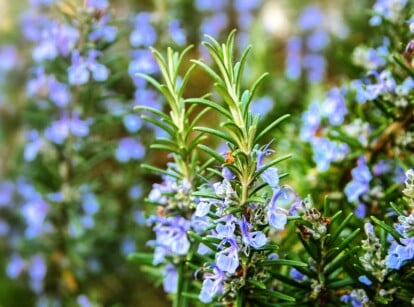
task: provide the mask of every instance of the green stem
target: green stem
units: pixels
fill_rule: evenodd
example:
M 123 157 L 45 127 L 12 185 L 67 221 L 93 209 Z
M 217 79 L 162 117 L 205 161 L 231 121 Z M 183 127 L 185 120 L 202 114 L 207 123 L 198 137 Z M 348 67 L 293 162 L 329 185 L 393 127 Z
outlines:
M 236 307 L 243 307 L 245 306 L 244 297 L 242 292 L 238 292 L 236 299 Z
M 184 264 L 182 263 L 181 262 L 178 266 L 177 271 L 178 277 L 176 293 L 174 297 L 173 306 L 174 307 L 185 307 L 186 305 L 185 298 L 182 297 L 181 294 L 183 291 L 185 281 L 184 274 Z

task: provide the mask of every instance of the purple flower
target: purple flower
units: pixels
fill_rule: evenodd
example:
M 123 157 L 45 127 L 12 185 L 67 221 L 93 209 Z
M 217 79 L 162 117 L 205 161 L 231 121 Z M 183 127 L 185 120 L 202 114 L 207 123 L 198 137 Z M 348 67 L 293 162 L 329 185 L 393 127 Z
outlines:
M 117 28 L 114 26 L 107 25 L 108 22 L 110 18 L 110 15 L 103 15 L 97 22 L 92 25 L 92 30 L 90 34 L 89 35 L 89 40 L 94 41 L 102 40 L 102 41 L 110 43 L 114 41 L 116 37 L 117 32 Z
M 400 241 L 405 245 L 401 245 L 394 241 L 389 249 L 387 257 L 385 259 L 385 263 L 388 268 L 398 270 L 403 265 L 405 261 L 410 260 L 414 258 L 414 237 L 409 238 L 404 238 Z
M 308 48 L 311 52 L 317 52 L 322 50 L 328 45 L 330 40 L 329 37 L 328 33 L 324 30 L 320 29 L 321 30 L 312 31 L 314 32 L 310 33 L 306 40 L 306 44 Z
M 0 208 L 2 207 L 11 206 L 12 204 L 12 200 L 14 193 L 15 188 L 13 183 L 10 181 L 0 181 Z
M 264 182 L 268 184 L 272 189 L 279 189 L 279 178 L 278 169 L 275 167 L 269 167 L 260 175 Z
M 77 303 L 78 303 L 80 307 L 93 307 L 92 303 L 90 301 L 86 295 L 79 295 L 77 298 Z
M 273 108 L 274 104 L 273 99 L 269 96 L 265 96 L 260 98 L 259 98 L 252 101 L 251 106 L 251 112 L 254 114 L 258 114 L 265 115 L 269 113 Z
M 218 12 L 222 11 L 226 9 L 228 5 L 228 0 L 196 0 L 195 3 L 195 7 L 200 11 L 214 11 Z
M 288 78 L 293 80 L 297 80 L 300 77 L 302 68 L 301 67 L 301 61 L 302 55 L 301 57 L 302 42 L 300 38 L 298 37 L 292 37 L 287 41 L 286 50 L 286 64 L 285 73 Z
M 34 199 L 29 201 L 22 207 L 21 212 L 26 222 L 27 226 L 25 234 L 29 238 L 33 238 L 38 236 L 44 229 L 44 223 L 47 214 L 49 210 L 49 206 L 44 200 L 40 199 Z
M 372 176 L 366 164 L 365 156 L 361 156 L 357 162 L 357 167 L 351 171 L 353 180 L 347 184 L 344 191 L 347 197 L 349 202 L 353 202 L 357 201 L 360 196 L 365 193 L 369 191 L 369 184 L 372 178 Z
M 126 163 L 130 160 L 139 160 L 143 158 L 145 154 L 145 149 L 141 143 L 135 139 L 134 138 L 126 137 L 128 138 L 124 138 L 120 141 L 115 153 L 115 156 L 118 161 L 122 163 Z
M 86 0 L 86 3 L 88 7 L 99 10 L 105 10 L 109 5 L 108 0 Z
M 228 23 L 228 18 L 227 14 L 221 12 L 213 15 L 203 20 L 203 21 L 200 27 L 200 31 L 213 37 L 218 37 L 223 30 L 227 27 Z
M 165 268 L 163 273 L 164 277 L 163 284 L 164 291 L 167 293 L 176 293 L 178 280 L 178 275 L 177 271 L 173 265 L 172 264 L 168 264 Z
M 249 232 L 249 229 L 253 227 L 247 222 L 244 216 L 243 215 L 243 220 L 239 223 L 243 238 L 243 242 L 247 245 L 255 249 L 258 249 L 262 247 L 267 243 L 267 239 L 264 233 L 260 231 Z
M 308 79 L 311 83 L 314 83 L 319 82 L 324 79 L 326 72 L 326 61 L 324 57 L 322 55 L 314 53 L 312 53 L 304 55 L 303 60 L 303 68 L 306 70 Z
M 213 266 L 213 271 L 211 274 L 210 272 L 204 273 L 204 279 L 201 291 L 199 297 L 200 301 L 203 303 L 207 304 L 211 302 L 212 302 L 213 297 L 221 293 L 223 289 L 223 285 L 222 285 L 225 278 L 225 273 L 220 270 L 217 266 Z
M 140 116 L 135 114 L 127 114 L 123 119 L 123 123 L 128 132 L 133 133 L 139 131 L 142 126 L 142 121 Z
M 8 262 L 6 269 L 6 273 L 9 278 L 14 279 L 18 277 L 23 271 L 25 269 L 26 265 L 25 261 L 21 258 L 21 256 L 17 254 L 13 254 Z
M 190 247 L 190 243 L 187 237 L 187 231 L 190 227 L 190 223 L 181 216 L 174 216 L 176 217 L 162 218 L 158 217 L 154 219 L 157 223 L 154 229 L 156 236 L 156 240 L 148 242 L 150 245 L 154 245 L 162 248 L 157 252 L 161 252 L 161 258 L 158 257 L 158 259 L 162 259 L 164 254 L 177 255 L 185 255 L 188 251 Z M 155 263 L 155 257 L 154 260 Z
M 43 256 L 39 254 L 37 254 L 32 258 L 28 268 L 28 274 L 30 278 L 30 281 L 31 287 L 36 293 L 40 293 L 43 289 L 43 282 L 46 275 L 47 267 L 46 268 L 46 263 Z
M 307 280 L 308 278 L 308 277 L 297 270 L 298 269 L 292 268 L 290 271 L 289 276 L 295 280 L 295 281 L 299 282 L 303 282 Z
M 71 118 L 66 114 L 63 114 L 59 120 L 53 122 L 45 131 L 45 137 L 51 141 L 57 144 L 61 145 L 68 138 L 71 132 L 74 136 L 81 137 L 86 137 L 89 133 L 89 126 L 91 123 L 91 119 L 84 120 L 80 120 L 78 115 L 75 111 Z
M 300 135 L 302 140 L 305 141 L 310 141 L 314 138 L 316 133 L 320 126 L 321 118 L 321 112 L 319 107 L 317 103 L 313 102 L 309 107 L 307 111 L 302 114 L 302 125 Z
M 331 125 L 337 126 L 342 124 L 344 120 L 345 116 L 348 112 L 345 101 L 344 94 L 344 90 L 342 89 L 335 88 L 333 88 L 327 93 L 326 98 L 322 104 L 321 109 L 322 116 L 327 117 Z
M 80 55 L 78 50 L 74 50 L 72 54 L 72 64 L 68 69 L 68 73 L 69 83 L 73 85 L 79 85 L 84 84 L 88 82 L 91 74 L 92 74 L 92 79 L 96 81 L 104 81 L 108 78 L 109 72 L 107 68 L 103 65 L 97 62 L 96 58 L 101 54 L 99 51 L 94 50 L 90 50 L 88 56 L 86 59 Z
M 282 230 L 284 229 L 287 222 L 286 210 L 282 208 L 278 207 L 277 202 L 278 198 L 282 196 L 283 197 L 287 197 L 283 194 L 285 194 L 284 190 L 285 189 L 281 188 L 277 190 L 274 190 L 274 193 L 268 205 L 268 211 L 267 215 L 269 224 L 271 226 L 277 230 Z
M 150 23 L 151 15 L 147 12 L 141 12 L 135 17 L 133 22 L 134 24 L 134 29 L 130 36 L 130 42 L 133 47 L 149 47 L 151 46 L 156 42 L 157 34 L 154 28 Z
M 237 177 L 235 176 L 228 167 L 223 167 L 222 170 L 222 175 L 225 180 L 232 180 Z
M 231 274 L 234 274 L 239 265 L 238 247 L 234 239 L 224 239 L 220 245 L 220 247 L 227 243 L 230 245 L 219 252 L 216 253 L 215 257 L 215 261 L 218 268 L 222 271 L 227 272 Z
M 82 207 L 84 212 L 88 215 L 93 215 L 97 213 L 99 211 L 100 207 L 99 201 L 94 193 L 88 192 L 82 196 Z
M 185 44 L 186 44 L 187 40 L 185 31 L 181 26 L 179 21 L 177 20 L 175 20 L 171 22 L 169 26 L 169 32 L 171 37 L 175 43 L 181 46 Z
M 313 159 L 317 165 L 317 169 L 321 172 L 327 171 L 332 162 L 337 162 L 342 160 L 349 151 L 347 144 L 333 141 L 327 138 L 315 138 L 311 140 L 311 144 L 313 149 Z
M 136 77 L 137 73 L 152 74 L 157 73 L 159 69 L 154 57 L 153 56 L 150 50 L 136 50 L 132 53 L 133 59 L 130 64 L 128 70 L 130 75 L 134 78 Z
M 317 6 L 313 5 L 308 5 L 302 12 L 298 20 L 298 26 L 303 30 L 308 31 L 316 28 L 319 27 L 323 18 L 324 17 L 322 12 Z
M 11 45 L 5 45 L 7 46 L 3 46 L 0 50 L 0 72 L 6 72 L 10 71 L 16 67 L 18 63 L 18 55 L 17 51 L 15 47 Z
M 79 38 L 79 34 L 78 30 L 72 27 L 64 24 L 60 25 L 57 21 L 53 21 L 40 32 L 39 42 L 37 46 L 33 49 L 32 56 L 35 61 L 40 62 L 46 60 L 53 60 L 59 55 L 67 56 L 74 48 Z

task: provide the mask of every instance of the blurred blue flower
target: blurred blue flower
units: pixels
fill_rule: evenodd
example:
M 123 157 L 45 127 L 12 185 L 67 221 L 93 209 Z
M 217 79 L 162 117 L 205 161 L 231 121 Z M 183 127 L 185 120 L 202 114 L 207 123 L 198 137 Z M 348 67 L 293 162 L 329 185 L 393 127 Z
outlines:
M 139 160 L 143 158 L 145 154 L 145 149 L 143 145 L 138 141 L 133 138 L 127 137 L 121 139 L 115 153 L 115 156 L 118 161 L 122 163 L 128 162 L 130 160 Z
M 179 21 L 177 20 L 173 20 L 169 25 L 169 32 L 171 37 L 176 44 L 181 46 L 186 44 L 187 42 L 186 33 L 183 27 L 181 26 Z
M 216 12 L 222 11 L 226 9 L 228 5 L 228 0 L 196 0 L 195 2 L 195 6 L 197 10 L 202 11 L 218 11 Z
M 297 80 L 301 76 L 302 64 L 302 40 L 298 37 L 292 37 L 287 40 L 286 46 L 286 64 L 285 73 L 288 78 L 293 80 Z
M 324 172 L 328 170 L 332 162 L 338 162 L 344 159 L 344 158 L 349 151 L 349 148 L 347 144 L 333 141 L 327 138 L 314 137 L 311 141 L 313 152 L 313 159 L 316 164 L 317 169 L 321 172 Z
M 306 40 L 306 44 L 309 50 L 312 52 L 322 51 L 329 43 L 330 41 L 329 35 L 325 30 L 321 29 L 314 31 L 307 36 Z
M 264 96 L 259 98 L 252 101 L 250 111 L 254 114 L 260 114 L 264 116 L 270 112 L 275 104 L 273 100 L 270 96 Z
M 403 265 L 406 260 L 410 260 L 414 258 L 414 237 L 409 238 L 405 238 L 401 239 L 401 243 L 405 245 L 401 245 L 394 241 L 393 242 L 388 251 L 388 254 L 385 259 L 385 263 L 388 268 L 398 270 Z
M 23 271 L 26 267 L 26 262 L 22 259 L 20 255 L 15 253 L 11 257 L 8 262 L 6 269 L 6 273 L 9 278 L 14 279 L 18 277 Z
M 158 72 L 159 70 L 158 66 L 150 50 L 142 49 L 138 50 L 136 50 L 132 52 L 132 61 L 130 62 L 128 70 L 130 75 L 133 79 L 137 77 L 137 73 L 149 74 L 153 74 Z M 143 78 L 138 78 L 141 79 Z
M 130 44 L 134 47 L 149 47 L 153 45 L 157 39 L 157 35 L 156 31 L 149 21 L 151 21 L 151 17 L 150 13 L 146 12 L 140 12 L 133 20 L 134 29 L 131 33 L 130 38 Z
M 318 27 L 321 25 L 321 22 L 324 18 L 322 11 L 317 6 L 313 5 L 309 5 L 304 9 L 299 17 L 298 21 L 298 25 L 301 30 L 309 31 Z
M 91 8 L 93 8 L 99 10 L 105 10 L 109 5 L 109 4 L 108 0 L 86 0 L 86 5 Z
M 368 286 L 372 285 L 372 281 L 365 275 L 361 275 L 363 276 L 359 276 L 358 280 L 362 283 Z
M 77 302 L 79 305 L 79 307 L 93 307 L 92 303 L 90 301 L 86 295 L 79 295 L 77 298 Z
M 93 120 L 89 119 L 85 120 L 80 120 L 77 112 L 74 112 L 70 118 L 65 112 L 57 121 L 52 122 L 50 126 L 46 128 L 45 132 L 44 134 L 46 138 L 55 143 L 61 145 L 69 136 L 71 134 L 78 137 L 86 137 L 89 133 L 89 126 Z
M 1 181 L 1 178 L 0 180 L 0 208 L 3 207 L 11 206 L 12 205 L 12 201 L 14 194 L 15 189 L 14 184 L 10 181 Z
M 143 124 L 140 116 L 136 114 L 127 114 L 123 119 L 123 123 L 128 132 L 133 133 L 138 132 L 141 128 Z
M 31 287 L 34 292 L 39 293 L 43 290 L 44 279 L 46 276 L 47 268 L 46 263 L 44 258 L 42 254 L 37 254 L 31 258 L 31 260 L 28 265 L 28 274 L 30 278 L 30 283 Z
M 6 45 L 1 47 L 0 52 L 0 72 L 7 72 L 13 70 L 18 64 L 18 53 L 16 47 L 12 45 Z
M 341 89 L 334 87 L 327 93 L 325 99 L 320 107 L 321 115 L 329 119 L 329 123 L 334 126 L 337 126 L 342 124 L 344 120 L 345 116 L 348 112 L 344 96 L 346 89 Z
M 88 37 L 90 41 L 96 41 L 101 40 L 105 42 L 111 43 L 112 42 L 116 39 L 117 29 L 115 26 L 112 26 L 108 25 L 108 21 L 109 21 L 111 16 L 109 15 L 105 15 L 99 18 L 99 20 L 92 24 L 92 30 Z
M 102 53 L 96 50 L 90 50 L 87 59 L 80 55 L 78 50 L 74 50 L 72 54 L 72 61 L 71 65 L 68 69 L 68 73 L 69 83 L 73 85 L 80 85 L 84 84 L 88 82 L 92 73 L 92 79 L 96 81 L 104 81 L 108 78 L 109 70 L 104 65 L 97 62 L 97 57 Z

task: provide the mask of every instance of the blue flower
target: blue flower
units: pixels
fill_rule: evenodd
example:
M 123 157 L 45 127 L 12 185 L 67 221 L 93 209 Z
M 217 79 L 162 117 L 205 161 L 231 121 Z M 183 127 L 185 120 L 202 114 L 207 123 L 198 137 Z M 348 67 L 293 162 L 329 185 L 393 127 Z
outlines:
M 186 44 L 187 40 L 185 31 L 181 26 L 179 21 L 177 20 L 173 20 L 169 25 L 169 32 L 171 37 L 175 43 L 181 46 L 185 44 Z
M 368 286 L 372 285 L 372 281 L 365 275 L 361 275 L 363 276 L 359 276 L 358 279 L 360 282 Z
M 105 10 L 109 5 L 108 0 L 86 0 L 86 3 L 88 7 L 99 10 Z
M 277 201 L 279 197 L 286 197 L 283 187 L 279 189 L 274 191 L 274 193 L 268 205 L 268 212 L 267 214 L 269 225 L 278 230 L 282 230 L 284 229 L 287 222 L 286 210 L 277 206 Z
M 234 239 L 224 239 L 220 245 L 221 248 L 224 244 L 228 243 L 230 245 L 219 252 L 216 253 L 215 257 L 215 261 L 218 268 L 222 271 L 227 272 L 231 274 L 234 274 L 239 265 L 238 247 Z
M 157 34 L 154 28 L 150 23 L 151 15 L 147 12 L 141 12 L 133 19 L 134 29 L 130 36 L 130 42 L 133 47 L 149 47 L 151 46 L 156 42 Z
M 34 256 L 33 256 L 29 264 L 28 270 L 28 274 L 30 279 L 30 283 L 32 290 L 36 292 L 36 293 L 40 293 L 43 289 L 43 285 L 44 279 L 46 275 L 47 269 L 46 263 L 43 256 L 39 254 L 38 254 Z
M 123 119 L 123 123 L 128 132 L 133 133 L 139 131 L 142 126 L 142 121 L 140 116 L 135 114 L 127 114 Z
M 73 85 L 80 85 L 84 84 L 88 82 L 92 73 L 93 80 L 98 81 L 104 81 L 108 78 L 109 72 L 107 68 L 103 65 L 97 62 L 96 58 L 101 54 L 99 51 L 94 50 L 90 50 L 88 56 L 86 59 L 80 55 L 78 50 L 74 50 L 72 54 L 72 64 L 68 69 L 68 73 L 69 83 Z
M 223 287 L 223 282 L 225 278 L 225 273 L 220 270 L 217 266 L 213 266 L 213 271 L 212 273 L 208 272 L 204 273 L 204 279 L 201 291 L 199 297 L 199 298 L 201 302 L 206 304 L 210 303 L 215 296 L 221 293 L 222 293 Z
M 327 93 L 326 98 L 323 102 L 321 108 L 321 112 L 322 116 L 327 117 L 331 125 L 336 126 L 340 125 L 343 123 L 345 116 L 348 112 L 345 102 L 344 94 L 345 90 L 334 87 Z
M 125 163 L 131 160 L 139 160 L 143 158 L 145 154 L 145 149 L 143 145 L 138 141 L 135 139 L 130 137 L 126 137 L 121 139 L 115 153 L 115 156 L 118 161 L 122 163 Z
M 278 169 L 275 167 L 270 167 L 263 171 L 263 172 L 260 176 L 263 180 L 266 183 L 273 189 L 279 189 L 279 178 Z
M 163 284 L 164 291 L 167 293 L 176 293 L 178 280 L 178 273 L 176 269 L 172 264 L 168 264 L 165 268 L 163 274 L 164 277 Z
M 285 73 L 288 78 L 293 80 L 297 80 L 301 75 L 301 70 L 302 70 L 301 66 L 302 56 L 301 57 L 302 42 L 299 37 L 292 37 L 287 41 L 286 48 L 286 64 Z
M 110 43 L 114 41 L 116 37 L 117 32 L 117 28 L 114 26 L 107 25 L 107 24 L 110 19 L 110 15 L 104 15 L 96 22 L 92 24 L 92 30 L 88 37 L 90 41 L 95 41 L 102 40 L 102 41 Z
M 323 15 L 322 11 L 317 6 L 313 5 L 308 5 L 302 12 L 298 20 L 298 26 L 303 30 L 308 31 L 316 28 L 319 27 L 324 16 Z
M 262 247 L 267 243 L 267 239 L 264 233 L 260 231 L 249 232 L 249 229 L 253 227 L 247 222 L 244 216 L 243 215 L 243 220 L 239 223 L 243 238 L 243 242 L 247 245 L 255 249 L 258 249 Z
M 360 196 L 365 193 L 369 191 L 370 182 L 372 178 L 369 168 L 367 167 L 365 157 L 361 156 L 357 162 L 357 167 L 351 171 L 353 180 L 347 184 L 344 191 L 347 197 L 349 202 L 353 202 L 357 201 Z

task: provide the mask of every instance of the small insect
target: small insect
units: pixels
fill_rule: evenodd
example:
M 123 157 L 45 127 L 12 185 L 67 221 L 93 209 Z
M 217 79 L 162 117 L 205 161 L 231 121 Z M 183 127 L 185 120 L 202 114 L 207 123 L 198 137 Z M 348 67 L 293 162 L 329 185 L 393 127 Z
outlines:
M 229 150 L 225 152 L 225 163 L 230 164 L 234 163 L 235 159 L 234 155 L 233 155 L 232 151 Z

